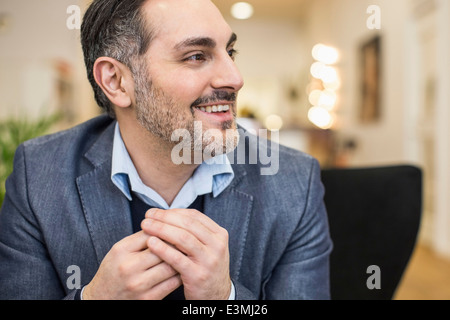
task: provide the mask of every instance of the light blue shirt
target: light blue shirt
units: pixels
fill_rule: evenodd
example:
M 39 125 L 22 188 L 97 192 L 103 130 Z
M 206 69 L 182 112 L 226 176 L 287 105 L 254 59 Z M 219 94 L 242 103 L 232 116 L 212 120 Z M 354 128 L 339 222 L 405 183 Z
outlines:
M 140 198 L 140 199 L 149 205 L 163 209 L 188 208 L 195 200 L 198 196 L 212 193 L 213 197 L 216 197 L 222 193 L 234 178 L 234 173 L 228 158 L 225 154 L 217 156 L 206 163 L 204 162 L 195 170 L 193 175 L 184 185 L 170 206 L 167 203 L 158 193 L 151 188 L 145 185 L 140 178 L 126 148 L 120 133 L 119 125 L 116 123 L 113 147 L 111 180 L 131 202 L 132 197 L 130 193 L 135 192 Z
M 222 193 L 234 178 L 234 173 L 228 158 L 225 154 L 217 156 L 206 163 L 205 161 L 195 170 L 193 175 L 184 185 L 170 206 L 167 203 L 158 193 L 151 188 L 145 185 L 140 178 L 126 148 L 120 133 L 119 124 L 117 123 L 115 129 L 113 148 L 111 180 L 131 202 L 132 199 L 131 194 L 132 191 L 138 195 L 140 199 L 149 205 L 163 209 L 188 208 L 195 200 L 198 196 L 212 193 L 213 197 L 216 197 Z M 235 300 L 235 288 L 233 282 L 229 300 Z

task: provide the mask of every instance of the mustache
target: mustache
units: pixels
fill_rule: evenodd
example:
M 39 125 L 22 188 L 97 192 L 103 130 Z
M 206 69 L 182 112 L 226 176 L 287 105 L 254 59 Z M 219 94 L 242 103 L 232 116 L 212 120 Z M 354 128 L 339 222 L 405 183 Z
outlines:
M 218 90 L 213 92 L 210 96 L 202 97 L 201 97 L 194 101 L 194 103 L 190 106 L 192 107 L 199 106 L 197 105 L 212 103 L 221 101 L 236 102 L 237 94 L 235 93 L 230 93 L 226 91 L 222 91 Z

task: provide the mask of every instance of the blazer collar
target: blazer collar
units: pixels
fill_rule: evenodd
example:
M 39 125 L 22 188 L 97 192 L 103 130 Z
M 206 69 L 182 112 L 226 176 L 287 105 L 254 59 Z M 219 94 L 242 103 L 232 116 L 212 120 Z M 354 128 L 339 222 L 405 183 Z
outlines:
M 215 198 L 210 195 L 205 196 L 204 213 L 228 231 L 229 237 L 230 267 L 230 274 L 233 279 L 239 279 L 242 261 L 243 261 L 247 237 L 253 206 L 254 198 L 251 194 L 247 193 L 248 188 L 247 183 L 247 175 L 246 166 L 237 164 L 233 161 L 232 167 L 235 174 L 235 178 L 222 194 Z M 236 153 L 228 156 L 232 157 L 235 156 Z
M 228 231 L 229 237 L 230 269 L 230 274 L 233 279 L 238 279 L 243 259 L 249 225 L 253 204 L 253 197 L 237 189 L 229 186 L 222 194 L 215 198 L 209 194 L 205 196 L 204 209 L 204 213 L 222 227 Z
M 97 256 L 99 265 L 104 257 L 115 243 L 132 233 L 132 225 L 128 200 L 111 181 L 111 161 L 114 129 L 115 121 L 113 121 L 101 135 L 84 156 L 91 162 L 94 168 L 76 179 L 78 189 L 86 221 Z

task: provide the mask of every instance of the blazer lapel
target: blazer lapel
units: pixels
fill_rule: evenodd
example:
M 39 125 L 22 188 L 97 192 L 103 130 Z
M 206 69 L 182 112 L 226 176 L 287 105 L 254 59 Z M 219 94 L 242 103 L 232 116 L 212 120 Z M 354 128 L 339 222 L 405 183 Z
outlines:
M 235 173 L 235 179 L 229 187 L 215 199 L 211 194 L 205 197 L 204 209 L 204 213 L 222 227 L 226 229 L 229 233 L 230 267 L 230 271 L 232 278 L 238 279 L 242 262 L 249 224 L 251 214 L 253 205 L 253 196 L 242 191 L 242 182 L 245 178 L 246 173 L 242 167 L 233 165 L 233 169 Z
M 111 163 L 114 129 L 115 121 L 108 128 L 84 156 L 95 166 L 93 170 L 77 178 L 76 181 L 81 200 L 84 213 L 94 246 L 99 264 L 115 243 L 132 233 L 132 227 L 129 204 L 127 199 L 115 185 L 111 182 Z

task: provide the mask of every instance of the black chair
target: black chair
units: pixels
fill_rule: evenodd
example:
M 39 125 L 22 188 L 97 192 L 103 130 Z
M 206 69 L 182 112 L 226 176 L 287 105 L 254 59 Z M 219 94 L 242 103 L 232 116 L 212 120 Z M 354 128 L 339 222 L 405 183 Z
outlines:
M 325 202 L 329 216 L 330 232 L 335 246 L 330 258 L 331 299 L 336 300 L 392 300 L 415 247 L 420 225 L 422 209 L 422 172 L 419 168 L 410 166 L 394 166 L 392 167 L 345 169 L 322 169 L 322 180 L 325 187 Z M 373 288 L 377 283 L 381 285 L 379 289 Z M 368 268 L 375 265 L 379 270 Z

